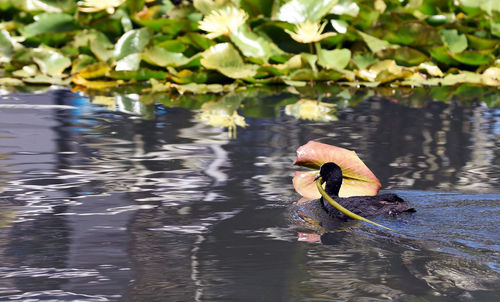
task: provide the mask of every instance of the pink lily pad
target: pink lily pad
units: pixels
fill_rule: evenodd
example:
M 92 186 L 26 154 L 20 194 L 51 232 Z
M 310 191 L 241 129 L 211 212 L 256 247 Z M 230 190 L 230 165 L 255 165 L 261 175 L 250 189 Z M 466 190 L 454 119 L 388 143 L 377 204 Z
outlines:
M 344 197 L 353 196 L 372 196 L 377 194 L 381 186 L 380 182 L 370 169 L 362 162 L 354 151 L 313 141 L 309 141 L 308 143 L 302 146 L 297 149 L 297 159 L 295 163 L 297 165 L 309 167 L 317 169 L 325 162 L 333 162 L 341 167 L 343 174 L 343 182 L 338 196 Z M 296 172 L 293 181 L 294 188 L 300 194 L 306 198 L 313 199 L 321 197 L 314 184 L 314 178 L 318 173 L 318 171 L 311 171 L 307 172 Z

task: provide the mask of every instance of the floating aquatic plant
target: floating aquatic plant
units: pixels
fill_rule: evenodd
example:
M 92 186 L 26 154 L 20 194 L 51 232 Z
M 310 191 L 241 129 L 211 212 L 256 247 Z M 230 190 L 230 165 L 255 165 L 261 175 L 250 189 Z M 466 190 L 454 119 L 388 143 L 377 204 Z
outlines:
M 500 8 L 491 1 L 470 0 L 466 1 L 445 1 L 431 6 L 428 1 L 350 1 L 325 0 L 319 1 L 300 0 L 278 1 L 250 0 L 140 1 L 110 0 L 59 1 L 45 0 L 30 1 L 0 0 L 0 85 L 45 84 L 74 85 L 77 90 L 106 90 L 119 86 L 147 83 L 151 89 L 153 79 L 174 90 L 194 92 L 193 87 L 204 89 L 211 84 L 246 86 L 279 85 L 303 87 L 312 83 L 328 82 L 346 86 L 450 86 L 464 83 L 495 87 L 499 85 L 497 70 L 500 66 Z M 95 64 L 105 64 L 110 68 L 98 77 L 88 78 L 78 71 Z M 195 84 L 187 90 L 182 90 L 185 84 Z
M 322 33 L 324 29 L 328 22 L 324 22 L 321 24 L 318 22 L 312 22 L 308 20 L 303 23 L 295 25 L 294 31 L 293 32 L 287 29 L 284 30 L 296 41 L 302 43 L 309 43 L 321 41 L 324 38 L 336 35 L 336 33 L 330 32 L 326 33 Z
M 210 39 L 213 39 L 222 35 L 228 35 L 242 25 L 248 18 L 248 14 L 243 10 L 237 8 L 233 6 L 230 6 L 217 10 L 212 11 L 209 15 L 205 16 L 203 20 L 199 21 L 199 28 L 207 32 L 206 37 Z

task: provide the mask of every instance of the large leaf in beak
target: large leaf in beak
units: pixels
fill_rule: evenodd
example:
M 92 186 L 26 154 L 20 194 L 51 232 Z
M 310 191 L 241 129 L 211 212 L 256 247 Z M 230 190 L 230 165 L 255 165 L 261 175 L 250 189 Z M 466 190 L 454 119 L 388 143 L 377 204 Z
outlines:
M 380 188 L 380 185 L 376 183 L 372 183 L 360 180 L 349 178 L 343 178 L 343 183 L 340 189 L 339 195 L 340 197 L 359 196 L 376 196 Z M 295 189 L 300 195 L 309 200 L 319 198 L 321 196 L 316 187 L 314 179 L 318 174 L 318 170 L 314 171 L 297 171 L 292 181 Z
M 363 162 L 354 151 L 343 148 L 316 142 L 310 141 L 297 149 L 297 156 L 296 165 L 319 169 L 322 164 L 328 162 L 333 162 L 341 167 L 343 175 L 343 182 L 339 194 L 341 197 L 370 195 L 376 195 L 381 187 L 381 183 L 373 173 Z M 314 181 L 314 177 L 318 174 L 318 170 L 309 172 L 296 172 L 293 182 L 294 187 L 298 193 L 307 198 L 319 198 L 320 195 L 315 186 Z

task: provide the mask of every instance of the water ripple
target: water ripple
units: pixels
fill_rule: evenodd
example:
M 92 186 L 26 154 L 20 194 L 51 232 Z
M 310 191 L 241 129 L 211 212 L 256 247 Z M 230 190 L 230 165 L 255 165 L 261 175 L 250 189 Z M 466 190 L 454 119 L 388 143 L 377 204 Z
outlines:
M 7 295 L 2 297 L 6 301 L 22 301 L 26 302 L 43 301 L 53 302 L 62 301 L 70 301 L 93 302 L 99 302 L 116 301 L 122 297 L 119 295 L 94 295 L 80 294 L 66 291 L 58 290 L 48 290 L 46 291 L 39 291 L 27 292 L 20 294 L 11 295 Z
M 89 277 L 102 278 L 102 277 L 97 270 L 89 269 L 89 270 L 69 268 L 62 269 L 54 268 L 38 268 L 22 266 L 17 268 L 9 267 L 0 267 L 0 278 L 9 278 L 28 277 L 33 278 L 46 277 L 50 279 L 63 279 L 80 278 Z

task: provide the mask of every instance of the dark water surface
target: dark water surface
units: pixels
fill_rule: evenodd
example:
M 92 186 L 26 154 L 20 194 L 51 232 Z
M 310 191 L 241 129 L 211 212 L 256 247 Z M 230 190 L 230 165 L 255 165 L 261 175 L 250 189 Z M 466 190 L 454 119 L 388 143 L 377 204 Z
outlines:
M 500 109 L 487 107 L 479 101 L 471 104 L 427 102 L 415 109 L 399 100 L 367 99 L 352 107 L 339 106 L 335 121 L 308 121 L 295 118 L 283 107 L 274 107 L 266 117 L 246 117 L 247 128 L 238 130 L 236 138 L 229 138 L 227 130 L 206 125 L 197 118 L 197 111 L 159 106 L 149 108 L 147 119 L 132 113 L 141 112 L 141 104 L 128 100 L 128 107 L 116 96 L 120 113 L 90 103 L 88 98 L 65 91 L 50 91 L 43 94 L 13 94 L 0 97 L 0 301 L 387 301 L 498 301 L 500 288 Z M 393 234 L 361 224 L 352 223 L 327 233 L 291 218 L 289 208 L 299 197 L 291 185 L 296 148 L 311 139 L 355 150 L 388 189 L 408 199 L 417 210 L 415 215 L 400 218 L 378 217 L 373 220 L 407 234 Z M 286 97 L 278 95 L 263 98 L 263 102 L 276 104 Z

